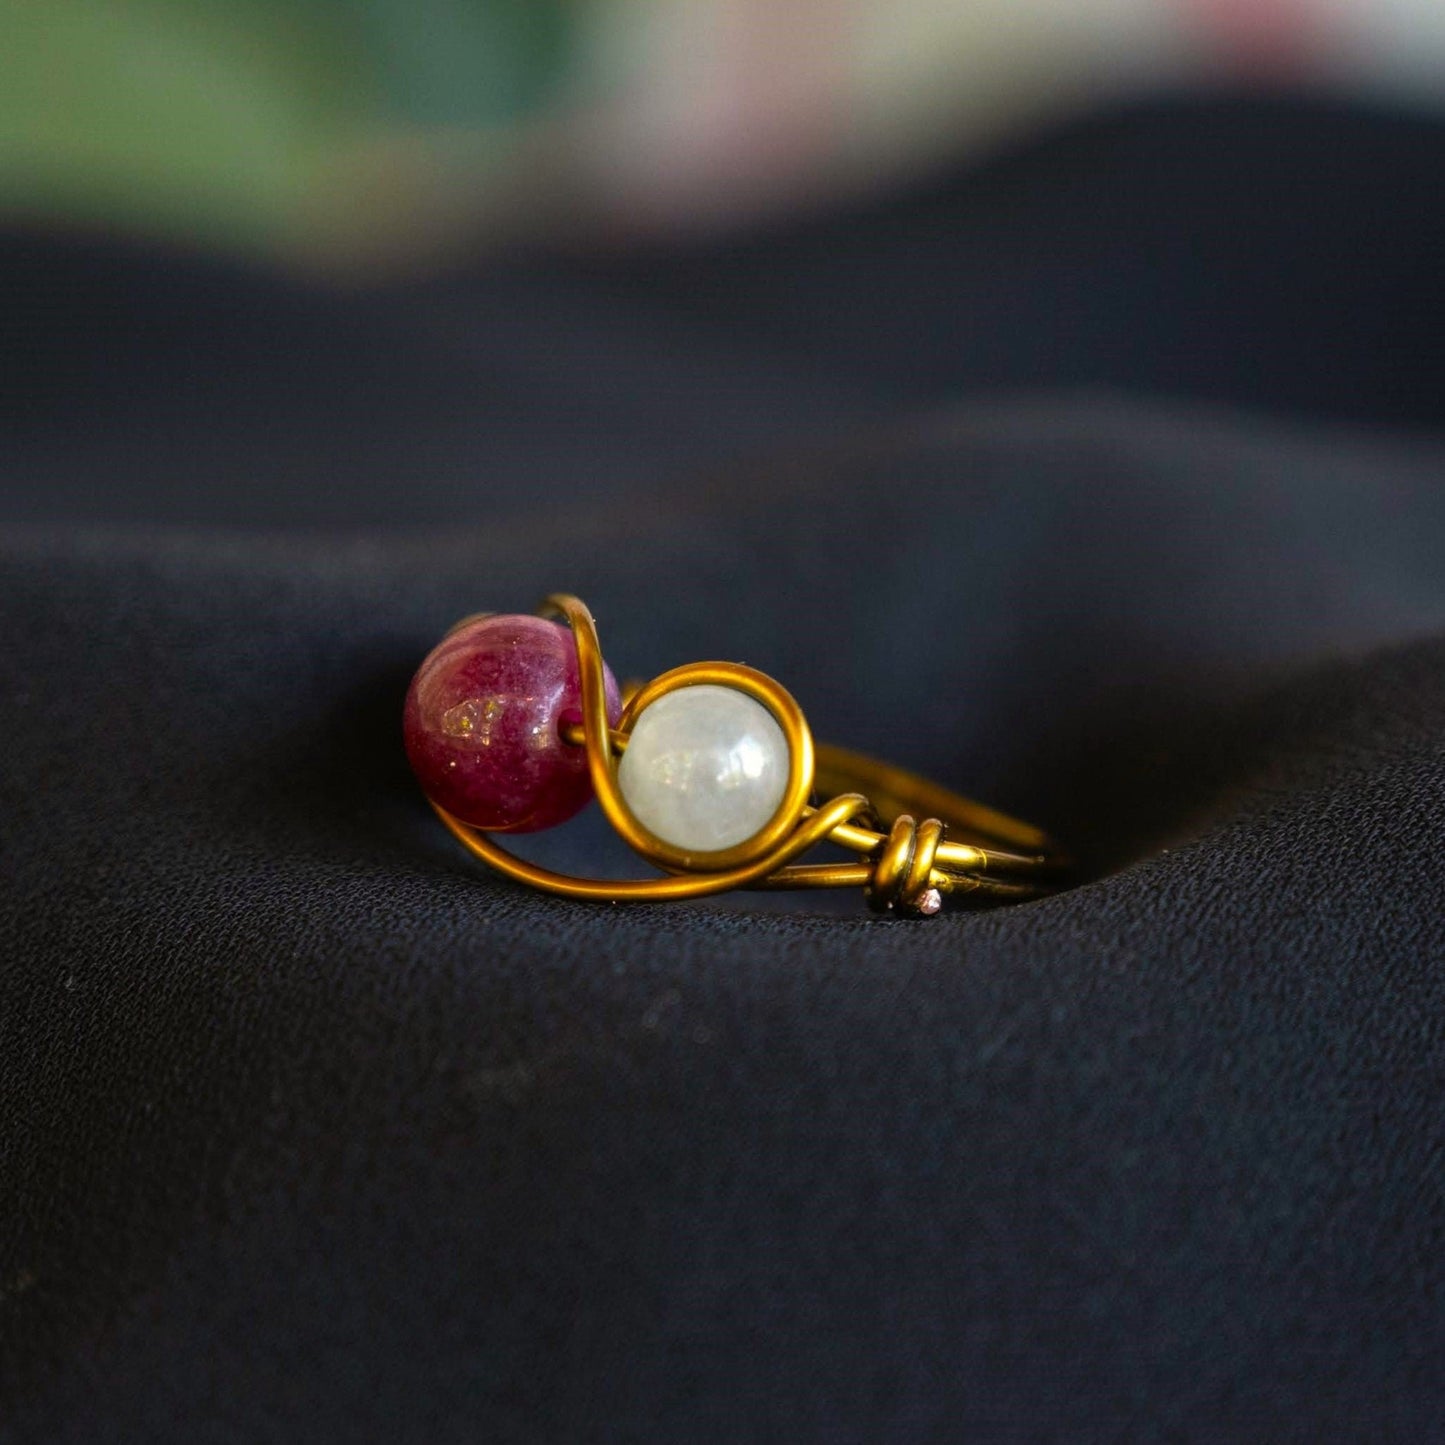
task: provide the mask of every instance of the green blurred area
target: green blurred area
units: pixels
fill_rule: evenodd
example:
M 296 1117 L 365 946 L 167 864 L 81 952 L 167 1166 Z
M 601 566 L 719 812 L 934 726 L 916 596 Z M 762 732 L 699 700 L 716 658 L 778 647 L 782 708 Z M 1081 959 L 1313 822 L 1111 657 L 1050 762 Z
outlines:
M 211 5 L 172 0 L 0 0 L 0 211 L 7 215 L 113 226 L 264 251 L 307 246 L 307 236 L 366 214 L 368 186 L 407 197 L 406 170 L 426 171 L 432 138 L 464 138 L 475 162 L 507 144 L 517 121 L 545 106 L 576 69 L 574 54 L 585 0 L 236 0 Z

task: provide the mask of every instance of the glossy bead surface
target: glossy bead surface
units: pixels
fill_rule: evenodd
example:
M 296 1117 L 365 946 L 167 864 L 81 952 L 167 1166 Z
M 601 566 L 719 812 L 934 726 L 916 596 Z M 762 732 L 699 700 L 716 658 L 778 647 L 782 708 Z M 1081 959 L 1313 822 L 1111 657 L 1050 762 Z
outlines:
M 448 812 L 472 826 L 497 832 L 528 832 L 550 827 L 575 815 L 593 795 L 584 748 L 563 741 L 559 730 L 562 723 L 580 721 L 580 684 L 576 650 L 568 627 L 531 615 L 494 615 L 467 622 L 453 631 L 425 659 L 408 689 L 402 730 L 409 760 L 426 794 Z M 614 725 L 621 710 L 617 686 L 609 670 L 606 674 L 608 721 Z
M 770 711 L 750 696 L 732 687 L 696 683 L 670 692 L 648 705 L 637 717 L 618 769 L 618 785 L 631 811 L 659 840 L 689 852 L 717 852 L 747 841 L 763 829 L 778 811 L 788 784 L 790 757 L 786 736 Z

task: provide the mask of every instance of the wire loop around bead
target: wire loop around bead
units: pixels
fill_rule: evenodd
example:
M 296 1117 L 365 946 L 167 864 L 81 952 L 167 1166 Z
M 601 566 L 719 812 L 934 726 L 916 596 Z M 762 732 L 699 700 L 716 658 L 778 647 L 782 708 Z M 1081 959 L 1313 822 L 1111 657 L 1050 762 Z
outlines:
M 470 853 L 515 881 L 566 897 L 609 902 L 683 900 L 744 888 L 861 887 L 873 910 L 921 916 L 937 912 L 942 898 L 950 894 L 976 905 L 1024 900 L 1051 891 L 1066 862 L 1061 852 L 1038 830 L 878 760 L 815 742 L 800 706 L 776 680 L 740 664 L 707 661 L 675 668 L 630 693 L 616 727 L 609 726 L 603 660 L 594 620 L 584 603 L 569 594 L 553 594 L 540 611 L 566 621 L 577 647 L 582 724 L 562 734 L 586 749 L 588 769 L 598 803 L 613 828 L 638 855 L 663 871 L 661 878 L 602 880 L 564 875 L 520 859 L 497 843 L 492 835 L 463 822 L 432 801 L 443 823 Z M 675 690 L 700 684 L 737 689 L 760 703 L 775 718 L 788 744 L 789 771 L 781 802 L 766 826 L 734 847 L 708 852 L 674 846 L 647 829 L 630 809 L 618 781 L 618 763 L 634 726 L 646 708 Z M 799 864 L 799 857 L 825 841 L 859 856 L 851 861 Z M 813 802 L 815 789 L 834 794 L 825 801 Z

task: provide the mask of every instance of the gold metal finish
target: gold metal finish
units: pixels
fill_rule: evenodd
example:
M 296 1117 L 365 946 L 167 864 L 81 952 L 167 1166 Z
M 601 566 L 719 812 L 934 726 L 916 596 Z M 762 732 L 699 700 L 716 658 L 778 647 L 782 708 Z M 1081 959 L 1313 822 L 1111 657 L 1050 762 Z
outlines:
M 682 900 L 743 888 L 861 887 L 874 910 L 920 916 L 937 911 L 941 897 L 952 896 L 975 906 L 1025 900 L 1053 891 L 1067 859 L 1043 832 L 897 768 L 841 748 L 815 743 L 801 708 L 774 679 L 740 664 L 707 661 L 676 668 L 630 692 L 616 729 L 608 726 L 602 655 L 593 618 L 582 601 L 565 593 L 548 597 L 541 614 L 565 619 L 575 638 L 581 683 L 582 726 L 564 731 L 567 740 L 585 748 L 591 780 L 603 813 L 628 846 L 668 876 L 630 880 L 597 880 L 564 875 L 521 860 L 500 846 L 490 835 L 463 823 L 433 803 L 446 828 L 475 856 L 514 880 L 570 898 L 613 902 Z M 784 797 L 771 821 L 749 840 L 729 849 L 711 852 L 681 850 L 652 835 L 631 813 L 617 783 L 617 762 L 638 717 L 646 707 L 677 688 L 709 683 L 741 690 L 772 712 L 790 748 L 790 773 Z M 804 864 L 793 861 L 824 841 L 860 855 L 856 861 Z M 816 795 L 832 795 L 822 804 L 809 801 Z

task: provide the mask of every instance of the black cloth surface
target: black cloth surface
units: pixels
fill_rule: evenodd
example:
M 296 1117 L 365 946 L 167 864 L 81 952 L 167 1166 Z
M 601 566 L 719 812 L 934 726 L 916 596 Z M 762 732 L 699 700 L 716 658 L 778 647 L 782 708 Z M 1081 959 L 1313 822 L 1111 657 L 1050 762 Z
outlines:
M 8 242 L 22 341 L 48 339 L 5 445 L 0 622 L 0 1437 L 18 1440 L 1435 1439 L 1445 1407 L 1445 443 L 1437 442 L 1441 279 L 1422 265 L 1363 270 L 1365 237 L 1423 258 L 1441 236 L 1445 202 L 1414 184 L 1439 130 L 1363 114 L 1207 103 L 1086 127 L 933 193 L 856 217 L 719 251 L 605 264 L 557 257 L 529 274 L 559 342 L 517 355 L 525 324 L 481 300 L 495 272 L 344 300 L 225 270 L 30 238 Z M 888 756 L 1050 827 L 1081 856 L 1077 885 L 1029 906 L 904 923 L 815 896 L 627 909 L 567 904 L 490 877 L 461 854 L 422 803 L 399 747 L 400 696 L 421 654 L 465 611 L 524 608 L 559 586 L 588 599 L 620 676 L 718 655 L 759 665 L 793 689 L 820 735 Z M 1167 403 L 1092 392 L 958 398 L 989 378 L 978 361 L 908 377 L 903 336 L 966 331 L 960 305 L 1011 263 L 1015 225 L 1074 214 L 1067 177 L 1143 178 L 1169 130 L 1202 167 L 1224 127 L 1269 178 L 1329 169 L 1378 201 L 1370 221 L 1302 187 L 1326 225 L 1298 263 L 1321 282 L 1302 333 L 1236 303 L 1271 293 L 1270 266 L 1224 296 L 1182 268 L 1147 347 L 1135 303 L 1159 256 L 1135 237 L 1099 370 L 1060 371 L 1057 316 L 1009 312 L 1016 384 L 1121 383 L 1107 357 L 1187 352 L 1201 371 Z M 838 338 L 872 308 L 922 212 L 949 224 L 902 268 L 918 304 L 873 361 Z M 766 286 L 842 255 L 807 314 L 837 320 L 810 366 L 794 366 Z M 697 365 L 618 467 L 605 400 L 679 371 Z M 563 867 L 618 862 L 594 817 L 534 844 Z M 1098 230 L 1037 264 L 1040 287 L 1095 277 Z M 433 387 L 464 333 L 483 423 L 461 434 L 462 383 Z M 173 268 L 228 304 L 175 299 L 161 338 L 146 331 Z M 1262 198 L 1253 212 L 1255 250 L 1285 256 L 1292 222 Z M 363 372 L 373 388 L 349 435 L 339 391 Z M 600 391 L 569 371 L 588 350 L 611 370 Z M 429 415 L 453 442 L 412 457 Z M 400 441 L 370 449 L 392 396 Z M 1185 335 L 1192 324 L 1216 337 L 1215 369 Z

